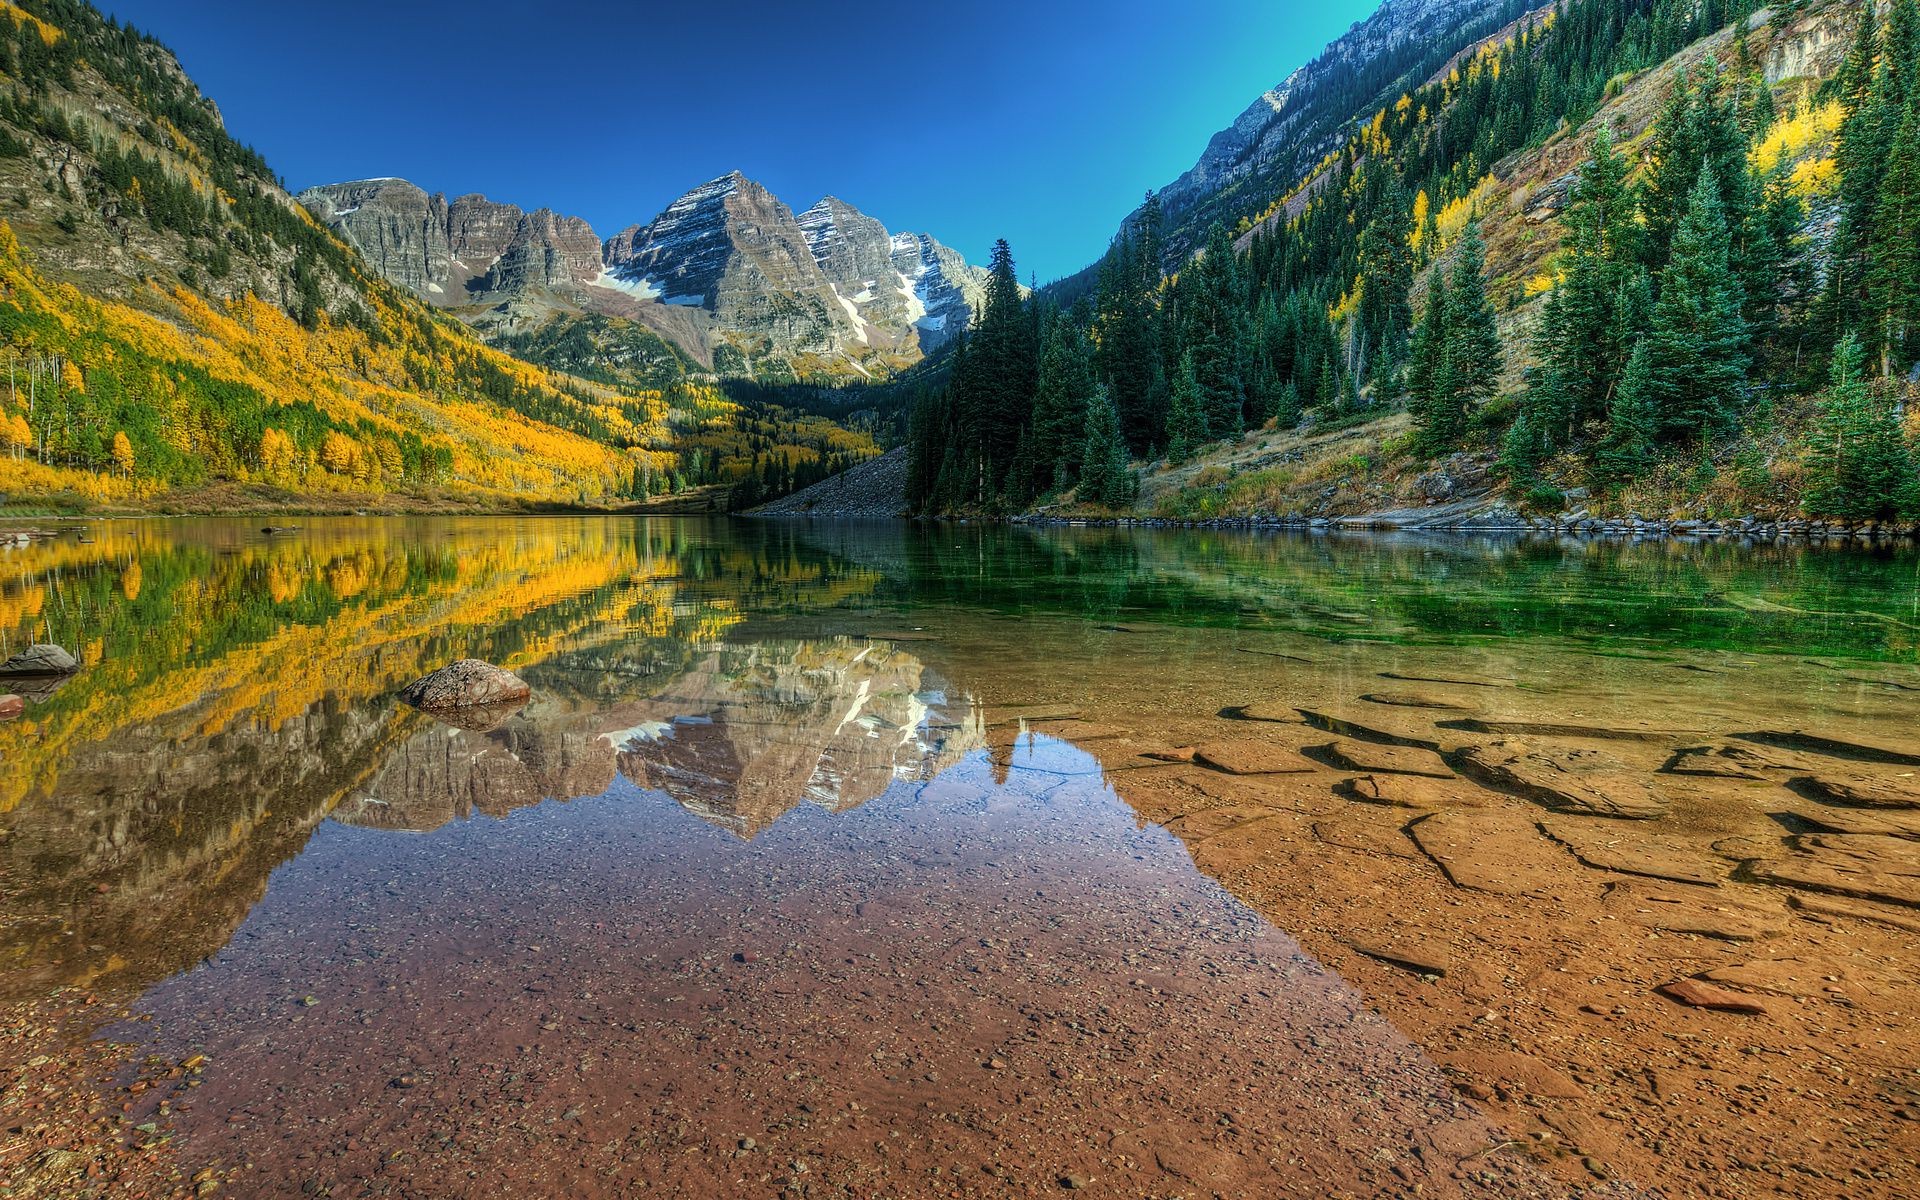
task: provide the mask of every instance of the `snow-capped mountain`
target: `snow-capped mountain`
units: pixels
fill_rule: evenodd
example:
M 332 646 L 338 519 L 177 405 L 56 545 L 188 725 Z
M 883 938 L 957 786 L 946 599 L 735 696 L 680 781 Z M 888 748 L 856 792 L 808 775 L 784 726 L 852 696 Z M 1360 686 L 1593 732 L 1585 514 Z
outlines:
M 364 180 L 309 189 L 299 199 L 351 243 L 388 279 L 492 332 L 523 333 L 571 312 L 636 320 L 678 345 L 700 364 L 731 374 L 841 373 L 869 377 L 909 364 L 963 332 L 984 298 L 986 273 L 926 234 L 891 234 L 881 222 L 830 196 L 798 216 L 761 185 L 735 171 L 690 190 L 652 219 L 601 242 L 586 222 L 543 209 L 532 213 L 473 194 L 449 201 L 399 179 Z
M 816 262 L 832 284 L 842 304 L 868 327 L 870 337 L 916 338 L 922 352 L 931 352 L 962 332 L 985 301 L 988 274 L 930 236 L 913 233 L 890 234 L 879 221 L 830 196 L 799 216 L 798 223 L 807 238 Z

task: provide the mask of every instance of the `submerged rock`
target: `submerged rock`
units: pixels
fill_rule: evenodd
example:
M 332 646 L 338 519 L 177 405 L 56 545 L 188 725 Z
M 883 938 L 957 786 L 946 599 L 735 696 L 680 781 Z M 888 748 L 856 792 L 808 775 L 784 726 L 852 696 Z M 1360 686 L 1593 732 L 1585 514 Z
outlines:
M 0 695 L 0 721 L 14 720 L 23 714 L 25 705 L 21 695 Z
M 1344 769 L 1360 772 L 1422 776 L 1440 779 L 1452 779 L 1455 774 L 1436 752 L 1420 748 L 1397 745 L 1371 744 L 1342 739 L 1322 748 L 1321 752 L 1337 766 Z
M 1793 780 L 1790 786 L 1801 795 L 1833 805 L 1873 809 L 1920 810 L 1920 779 L 1910 772 L 1899 776 L 1843 776 L 1827 775 L 1809 776 Z
M 25 676 L 52 676 L 72 674 L 79 669 L 79 662 L 61 646 L 49 644 L 35 644 L 0 663 L 0 677 Z
M 1660 818 L 1669 809 L 1666 799 L 1646 775 L 1599 751 L 1582 748 L 1534 748 L 1520 742 L 1497 742 L 1468 748 L 1457 759 L 1465 774 L 1491 787 L 1511 790 L 1549 808 L 1593 816 L 1640 820 Z
M 526 702 L 531 696 L 530 686 L 510 672 L 477 659 L 464 659 L 451 664 L 415 681 L 402 690 L 400 698 L 412 706 L 427 711 L 454 709 L 487 708 Z
M 1310 773 L 1316 770 L 1316 766 L 1287 747 L 1246 739 L 1231 739 L 1200 745 L 1195 751 L 1194 762 L 1231 775 L 1248 775 Z
M 1718 1011 L 1749 1015 L 1765 1015 L 1767 1007 L 1758 1001 L 1742 994 L 1695 979 L 1688 978 L 1671 981 L 1656 988 L 1660 993 L 1684 1005 Z
M 1794 838 L 1798 852 L 1780 859 L 1749 864 L 1752 874 L 1759 880 L 1813 891 L 1920 908 L 1920 843 L 1893 836 L 1817 834 Z

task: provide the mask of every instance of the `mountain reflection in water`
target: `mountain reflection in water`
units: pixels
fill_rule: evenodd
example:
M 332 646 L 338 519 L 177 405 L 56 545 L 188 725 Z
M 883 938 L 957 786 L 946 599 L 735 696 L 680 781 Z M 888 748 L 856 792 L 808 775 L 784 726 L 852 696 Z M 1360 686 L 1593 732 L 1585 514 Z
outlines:
M 803 802 L 838 813 L 877 797 L 896 781 L 925 782 L 984 742 L 980 711 L 972 705 L 948 714 L 938 691 L 928 692 L 924 666 L 906 650 L 865 640 L 825 638 L 807 642 L 774 641 L 709 647 L 659 690 L 625 699 L 577 695 L 568 687 L 579 675 L 607 671 L 624 678 L 618 663 L 575 664 L 564 654 L 527 673 L 539 698 L 486 731 L 427 726 L 393 749 L 364 788 L 357 788 L 331 813 L 336 820 L 363 827 L 423 831 L 478 813 L 496 817 L 541 801 L 601 795 L 621 776 L 642 788 L 657 789 L 702 819 L 749 839 Z

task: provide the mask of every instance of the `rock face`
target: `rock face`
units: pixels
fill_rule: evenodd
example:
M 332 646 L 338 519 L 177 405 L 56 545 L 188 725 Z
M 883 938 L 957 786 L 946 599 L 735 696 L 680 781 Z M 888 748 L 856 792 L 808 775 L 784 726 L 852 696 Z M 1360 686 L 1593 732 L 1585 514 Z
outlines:
M 449 201 L 401 179 L 378 179 L 313 187 L 298 197 L 317 217 L 343 235 L 384 276 L 434 304 L 454 309 L 485 332 L 525 332 L 566 314 L 589 313 L 638 321 L 720 373 L 780 376 L 804 358 L 808 370 L 841 368 L 861 377 L 907 365 L 961 334 L 984 302 L 987 274 L 927 234 L 890 233 L 882 223 L 837 198 L 826 198 L 799 216 L 759 184 L 736 171 L 690 190 L 651 221 L 629 227 L 603 243 L 585 221 L 543 209 L 531 213 L 472 194 Z
M 443 196 L 431 196 L 411 183 L 396 179 L 373 179 L 311 189 L 298 197 L 315 216 L 344 235 L 375 270 L 391 281 L 429 299 L 445 297 L 454 259 L 449 243 L 447 205 Z
M 533 213 L 474 194 L 448 201 L 443 195 L 430 195 L 403 179 L 379 179 L 323 186 L 304 191 L 298 198 L 321 220 L 343 235 L 382 275 L 436 305 L 462 305 L 518 296 L 533 288 L 572 291 L 584 288 L 601 275 L 599 242 L 588 223 L 543 209 Z
M 407 686 L 399 695 L 404 702 L 426 711 L 465 709 L 524 703 L 532 695 L 527 684 L 509 672 L 477 659 L 464 659 L 431 673 Z
M 926 234 L 897 234 L 892 240 L 892 261 L 908 282 L 914 302 L 909 306 L 920 311 L 913 321 L 920 331 L 921 343 L 928 353 L 965 332 L 975 315 L 984 308 L 989 275 L 984 269 L 968 264 L 962 256 Z
M 13 655 L 0 664 L 0 677 L 62 676 L 79 670 L 79 662 L 62 647 L 50 644 L 35 644 Z
M 760 185 L 735 172 L 688 192 L 646 227 L 631 226 L 608 242 L 604 256 L 609 272 L 630 289 L 656 294 L 667 304 L 703 307 L 714 315 L 716 329 L 749 355 L 834 354 L 867 337 L 856 313 L 845 305 L 814 259 L 813 251 L 790 210 Z

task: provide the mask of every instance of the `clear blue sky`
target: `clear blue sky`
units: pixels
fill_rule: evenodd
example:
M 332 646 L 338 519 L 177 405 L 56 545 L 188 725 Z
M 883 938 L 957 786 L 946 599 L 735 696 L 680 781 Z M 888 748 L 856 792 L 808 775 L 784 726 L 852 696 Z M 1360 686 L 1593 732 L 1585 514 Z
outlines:
M 683 0 L 670 4 L 587 0 L 420 2 L 413 0 L 105 0 L 103 8 L 173 47 L 240 139 L 259 148 L 293 188 L 366 176 L 405 176 L 431 191 L 483 192 L 498 200 L 585 216 L 603 237 L 650 218 L 687 188 L 736 168 L 761 181 L 797 211 L 831 192 L 899 230 L 926 231 L 982 262 L 996 236 L 1010 239 L 1023 272 L 1047 280 L 1090 263 L 1141 195 L 1187 169 L 1216 130 L 1375 6 L 1376 0 L 986 0 L 923 4 Z

